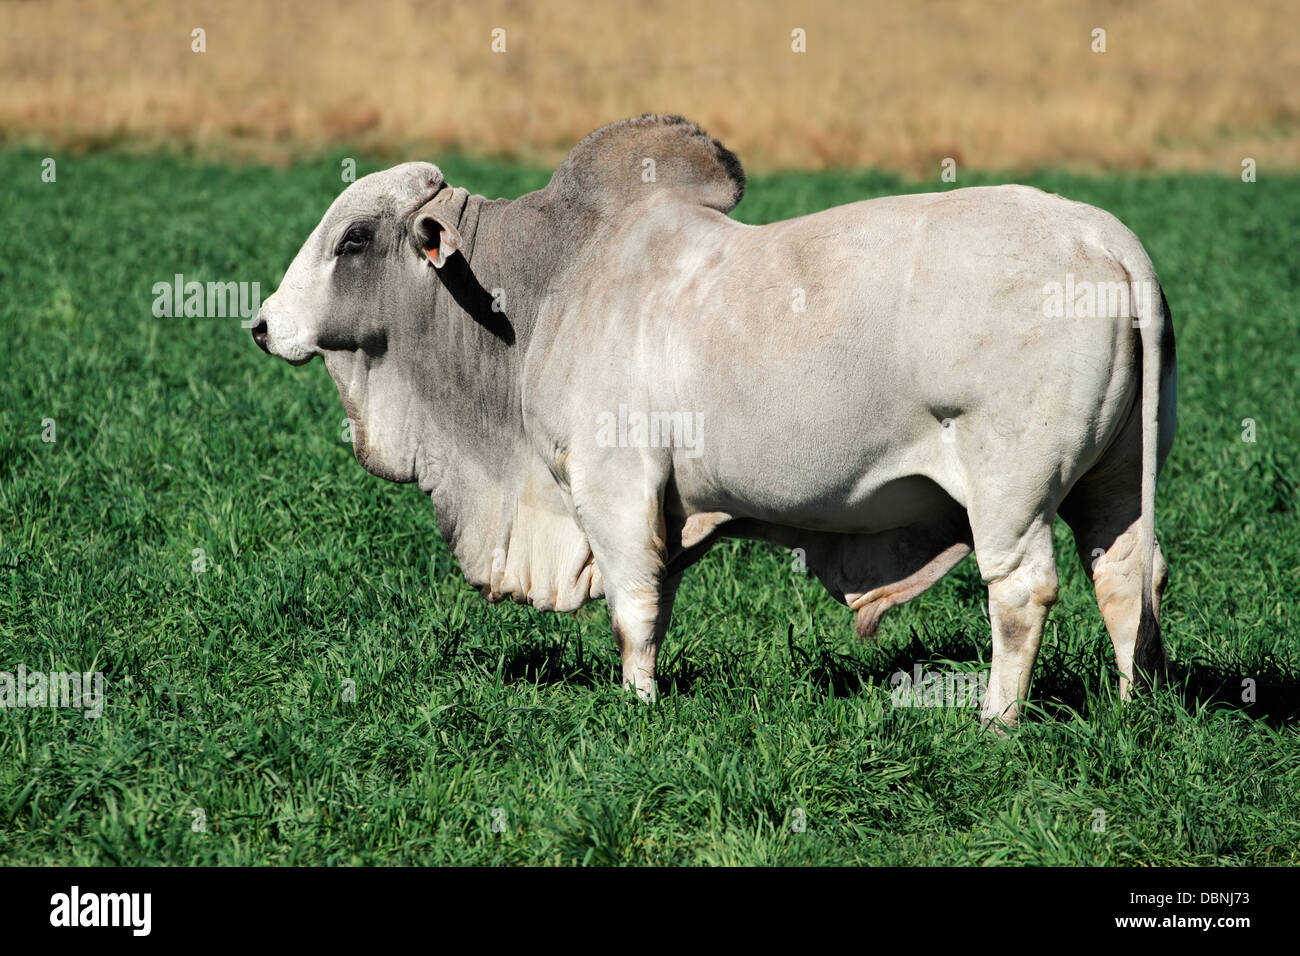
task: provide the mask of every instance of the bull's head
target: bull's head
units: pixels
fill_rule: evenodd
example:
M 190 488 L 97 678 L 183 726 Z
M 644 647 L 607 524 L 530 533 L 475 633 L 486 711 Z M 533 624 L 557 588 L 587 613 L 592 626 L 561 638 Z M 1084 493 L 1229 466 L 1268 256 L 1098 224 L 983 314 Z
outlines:
M 394 481 L 415 480 L 423 403 L 419 400 L 420 364 L 432 358 L 429 337 L 434 298 L 439 284 L 435 270 L 443 268 L 462 242 L 456 223 L 468 193 L 447 185 L 439 168 L 429 163 L 408 163 L 358 179 L 335 200 L 290 265 L 278 290 L 262 304 L 251 333 L 261 349 L 298 366 L 320 354 L 333 378 L 353 426 L 354 450 L 359 461 L 371 472 Z

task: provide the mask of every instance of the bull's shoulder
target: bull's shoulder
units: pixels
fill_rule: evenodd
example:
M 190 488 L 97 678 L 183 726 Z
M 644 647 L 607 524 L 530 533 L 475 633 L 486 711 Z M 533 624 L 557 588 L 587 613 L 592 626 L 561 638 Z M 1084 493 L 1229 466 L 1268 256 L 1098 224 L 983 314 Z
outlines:
M 670 192 L 679 198 L 727 213 L 740 202 L 746 183 L 744 171 L 735 154 L 696 125 L 679 116 L 650 114 L 601 127 L 575 146 L 554 173 L 547 190 L 566 203 L 597 206 L 612 212 L 644 198 L 651 189 Z

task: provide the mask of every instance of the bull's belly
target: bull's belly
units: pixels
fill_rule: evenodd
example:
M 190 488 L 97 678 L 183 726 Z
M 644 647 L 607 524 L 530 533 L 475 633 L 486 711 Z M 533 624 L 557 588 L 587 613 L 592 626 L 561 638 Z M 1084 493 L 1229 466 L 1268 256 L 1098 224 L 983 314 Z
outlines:
M 857 473 L 821 478 L 816 473 L 762 469 L 743 474 L 714 473 L 697 486 L 689 467 L 676 472 L 675 480 L 685 514 L 716 512 L 792 528 L 839 533 L 870 534 L 933 520 L 934 516 L 960 506 L 946 486 L 953 485 L 944 474 L 915 471 L 901 473 L 869 468 Z M 913 462 L 914 469 L 922 462 Z

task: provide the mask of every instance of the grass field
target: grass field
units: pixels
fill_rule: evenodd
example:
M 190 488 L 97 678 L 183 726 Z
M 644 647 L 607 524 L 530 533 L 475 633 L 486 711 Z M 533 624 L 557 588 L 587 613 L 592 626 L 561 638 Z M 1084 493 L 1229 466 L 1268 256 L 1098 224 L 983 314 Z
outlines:
M 59 161 L 57 183 L 40 181 L 40 151 L 0 151 L 7 200 L 0 264 L 0 670 L 104 671 L 107 697 L 100 720 L 69 709 L 0 709 L 0 862 L 22 864 L 622 864 L 1300 864 L 1300 519 L 1300 364 L 1297 357 L 1300 226 L 1300 178 L 1033 175 L 1029 182 L 1114 211 L 1143 238 L 1164 282 L 1179 334 L 1180 431 L 1160 488 L 1158 529 L 1172 569 L 1163 622 L 1178 685 L 1121 709 L 1108 640 L 1064 528 L 1057 528 L 1063 599 L 1053 612 L 1034 687 L 1039 706 L 1004 740 L 981 732 L 970 710 L 891 707 L 888 675 L 929 661 L 976 665 L 990 655 L 983 589 L 970 561 L 918 601 L 887 616 L 876 644 L 855 641 L 851 615 L 768 546 L 725 544 L 687 574 L 661 665 L 661 702 L 642 707 L 617 689 L 618 664 L 603 603 L 565 617 L 485 603 L 466 585 L 435 530 L 433 508 L 413 487 L 389 485 L 363 472 L 339 435 L 343 409 L 320 362 L 297 370 L 261 355 L 237 319 L 154 318 L 152 284 L 185 279 L 259 281 L 265 298 L 340 185 L 338 159 L 281 170 L 99 154 Z M 737 217 L 758 223 L 873 195 L 923 188 L 877 172 L 755 176 Z M 514 195 L 545 182 L 545 171 L 444 158 L 450 180 L 490 195 Z M 57 441 L 41 440 L 45 418 L 55 419 Z M 1246 678 L 1256 681 L 1256 701 L 1241 702 Z

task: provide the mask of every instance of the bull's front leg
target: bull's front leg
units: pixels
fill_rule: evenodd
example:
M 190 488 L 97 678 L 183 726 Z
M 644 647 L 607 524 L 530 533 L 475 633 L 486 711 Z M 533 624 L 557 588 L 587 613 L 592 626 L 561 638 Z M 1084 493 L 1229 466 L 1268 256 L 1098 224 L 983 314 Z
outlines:
M 635 691 L 642 700 L 653 701 L 657 695 L 655 672 L 658 651 L 668 627 L 680 575 L 669 577 L 666 572 L 665 529 L 660 494 L 642 497 L 600 495 L 585 499 L 575 488 L 574 503 L 578 521 L 588 539 L 604 585 L 614 635 L 621 654 L 624 686 Z
M 610 602 L 611 618 L 615 639 L 620 651 L 624 687 L 635 691 L 642 700 L 653 701 L 657 698 L 656 672 L 657 656 L 670 623 L 673 603 L 680 579 L 679 575 L 669 578 L 661 578 L 657 599 L 652 613 L 650 593 L 625 599 L 620 594 L 618 606 Z M 608 590 L 607 595 L 612 598 L 614 592 Z

